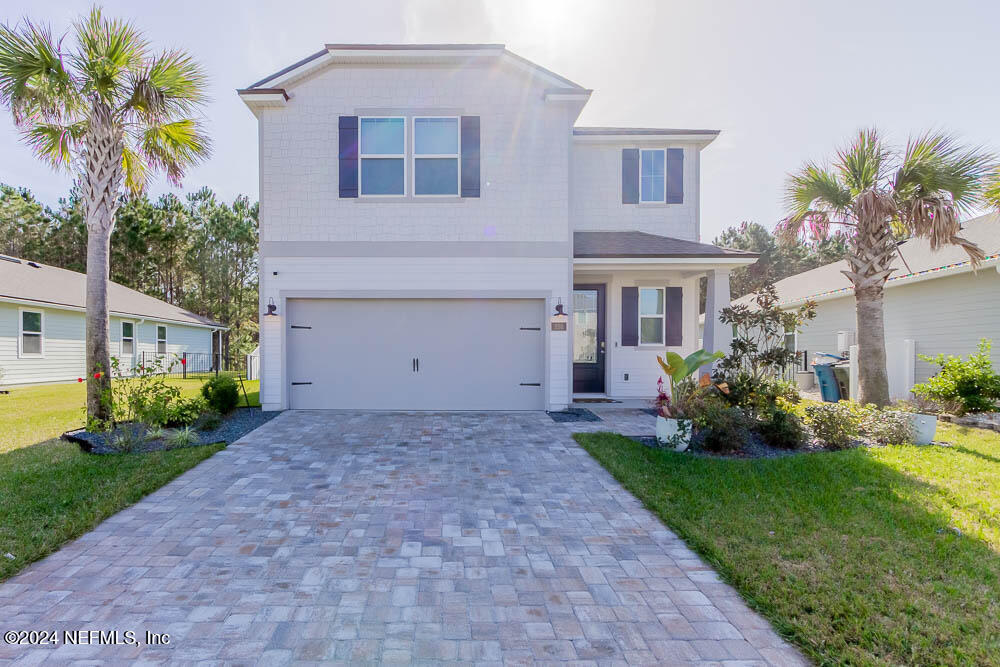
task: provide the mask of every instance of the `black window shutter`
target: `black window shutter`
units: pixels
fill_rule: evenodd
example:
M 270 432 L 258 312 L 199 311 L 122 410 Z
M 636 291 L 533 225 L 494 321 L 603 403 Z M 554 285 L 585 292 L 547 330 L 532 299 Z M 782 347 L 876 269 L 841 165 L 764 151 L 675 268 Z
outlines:
M 480 198 L 480 116 L 461 116 L 461 197 L 472 198 Z
M 684 192 L 683 189 L 684 154 L 683 149 L 677 148 L 668 148 L 666 154 L 666 203 L 683 203 Z
M 665 315 L 666 317 L 666 335 L 665 346 L 682 346 L 683 317 L 682 298 L 682 287 L 666 287 Z
M 622 304 L 621 308 L 622 316 L 622 347 L 634 347 L 638 345 L 638 287 L 622 287 Z
M 622 204 L 637 204 L 639 200 L 639 149 L 622 149 Z
M 359 128 L 357 116 L 339 116 L 339 194 L 340 198 L 358 198 L 358 173 L 359 165 L 358 150 Z

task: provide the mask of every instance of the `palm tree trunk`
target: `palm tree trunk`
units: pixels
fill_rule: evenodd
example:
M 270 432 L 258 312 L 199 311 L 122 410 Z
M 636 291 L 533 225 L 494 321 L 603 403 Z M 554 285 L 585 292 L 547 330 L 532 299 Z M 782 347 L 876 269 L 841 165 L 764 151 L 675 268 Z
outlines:
M 883 291 L 879 289 L 855 290 L 858 343 L 859 395 L 856 399 L 863 404 L 872 403 L 882 406 L 889 404 L 889 396 L 884 329 Z
M 84 200 L 86 204 L 87 246 L 86 313 L 87 418 L 106 421 L 112 418 L 109 335 L 109 306 L 107 298 L 110 269 L 110 244 L 122 181 L 122 138 L 114 123 L 109 109 L 102 101 L 95 100 L 86 139 L 85 170 L 82 180 Z

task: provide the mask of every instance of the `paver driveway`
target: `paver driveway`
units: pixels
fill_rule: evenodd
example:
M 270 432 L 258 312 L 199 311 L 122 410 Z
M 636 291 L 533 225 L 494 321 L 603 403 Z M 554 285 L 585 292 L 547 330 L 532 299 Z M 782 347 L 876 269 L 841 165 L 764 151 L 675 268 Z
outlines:
M 30 662 L 84 660 L 214 661 L 275 664 L 306 661 L 381 662 L 514 662 L 577 660 L 604 663 L 764 662 L 797 665 L 803 659 L 663 525 L 569 438 L 572 430 L 652 431 L 652 418 L 637 411 L 609 416 L 600 424 L 555 424 L 542 413 L 379 414 L 287 412 L 0 587 L 3 629 L 108 630 L 169 633 L 169 646 L 0 646 L 0 657 Z

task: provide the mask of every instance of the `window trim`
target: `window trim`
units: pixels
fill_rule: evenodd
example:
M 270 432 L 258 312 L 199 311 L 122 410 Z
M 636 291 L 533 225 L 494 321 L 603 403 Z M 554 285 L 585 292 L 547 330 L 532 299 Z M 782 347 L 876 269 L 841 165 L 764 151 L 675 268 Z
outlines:
M 413 166 L 411 170 L 411 188 L 414 197 L 429 198 L 453 198 L 461 196 L 461 185 L 462 181 L 461 166 L 462 145 L 461 140 L 461 116 L 445 115 L 416 115 L 411 117 L 413 143 L 412 147 L 411 158 Z M 452 119 L 456 120 L 457 150 L 456 154 L 416 154 L 416 123 L 417 119 Z M 456 159 L 457 168 L 456 189 L 454 193 L 442 194 L 421 194 L 416 191 L 416 163 L 418 159 Z
M 667 150 L 666 148 L 645 148 L 639 147 L 638 174 L 637 180 L 639 192 L 638 195 L 638 204 L 666 204 Z M 662 178 L 663 186 L 663 199 L 643 199 L 642 184 L 643 173 L 642 175 L 643 153 L 649 151 L 653 151 L 663 153 L 663 174 Z
M 119 350 L 119 357 L 124 358 L 125 354 L 123 350 L 123 345 L 125 340 L 130 340 L 132 343 L 132 352 L 128 356 L 133 359 L 136 357 L 136 325 L 134 321 L 130 320 L 120 320 L 120 327 Z M 132 331 L 132 336 L 124 336 L 124 324 L 131 324 L 133 328 Z
M 168 328 L 166 324 L 161 325 L 157 324 L 155 332 L 155 353 L 159 356 L 165 356 L 169 353 L 168 342 Z M 164 352 L 159 352 L 159 344 L 162 340 L 164 344 Z M 159 336 L 159 330 L 162 326 L 165 336 L 161 339 Z
M 18 308 L 18 358 L 36 359 L 45 357 L 45 313 L 42 309 L 26 308 Z M 40 315 L 40 330 L 37 332 L 30 331 L 24 332 L 23 312 L 36 313 Z M 24 334 L 31 335 L 38 335 L 40 340 L 40 352 L 36 353 L 24 352 L 23 348 Z
M 376 199 L 395 198 L 408 196 L 407 187 L 408 137 L 409 139 L 407 117 L 403 115 L 369 115 L 367 116 L 358 116 L 358 197 Z M 403 152 L 399 154 L 366 154 L 362 152 L 363 138 L 363 122 L 367 119 L 398 119 L 403 121 Z M 403 192 L 386 194 L 364 194 L 363 189 L 363 159 L 401 159 L 403 164 Z
M 643 347 L 666 347 L 665 329 L 666 319 L 666 286 L 646 286 L 637 286 L 637 294 L 638 298 L 637 309 L 637 322 L 638 346 Z M 656 290 L 662 293 L 663 313 L 659 314 L 642 314 L 642 290 Z M 642 322 L 643 318 L 659 318 L 661 325 L 659 342 L 643 342 L 642 335 Z

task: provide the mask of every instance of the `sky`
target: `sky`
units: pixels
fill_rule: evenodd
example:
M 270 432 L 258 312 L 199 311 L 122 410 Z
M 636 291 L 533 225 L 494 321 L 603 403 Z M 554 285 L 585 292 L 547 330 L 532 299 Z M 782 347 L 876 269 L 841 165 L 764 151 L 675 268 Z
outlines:
M 875 125 L 899 145 L 911 134 L 942 128 L 970 143 L 1000 150 L 1000 90 L 996 85 L 996 26 L 1000 24 L 1000 2 L 953 0 L 945 4 L 928 0 L 840 0 L 833 2 L 714 0 L 568 0 L 283 0 L 279 2 L 188 0 L 143 3 L 109 0 L 102 4 L 108 13 L 133 20 L 157 47 L 186 49 L 209 72 L 211 102 L 204 111 L 207 130 L 214 142 L 214 157 L 189 172 L 180 191 L 189 192 L 207 185 L 228 201 L 240 193 L 258 197 L 256 121 L 234 92 L 332 43 L 490 42 L 507 44 L 508 49 L 595 91 L 577 124 L 719 129 L 722 135 L 702 153 L 702 239 L 711 240 L 725 228 L 748 220 L 771 226 L 782 217 L 782 190 L 786 175 L 808 159 L 825 160 L 859 129 Z M 8 114 L 0 115 L 0 182 L 29 188 L 50 206 L 69 191 L 71 177 L 40 164 L 21 142 Z M 73 0 L 2 0 L 0 20 L 9 25 L 26 16 L 61 35 L 91 3 Z M 151 184 L 151 196 L 177 190 L 161 178 Z

